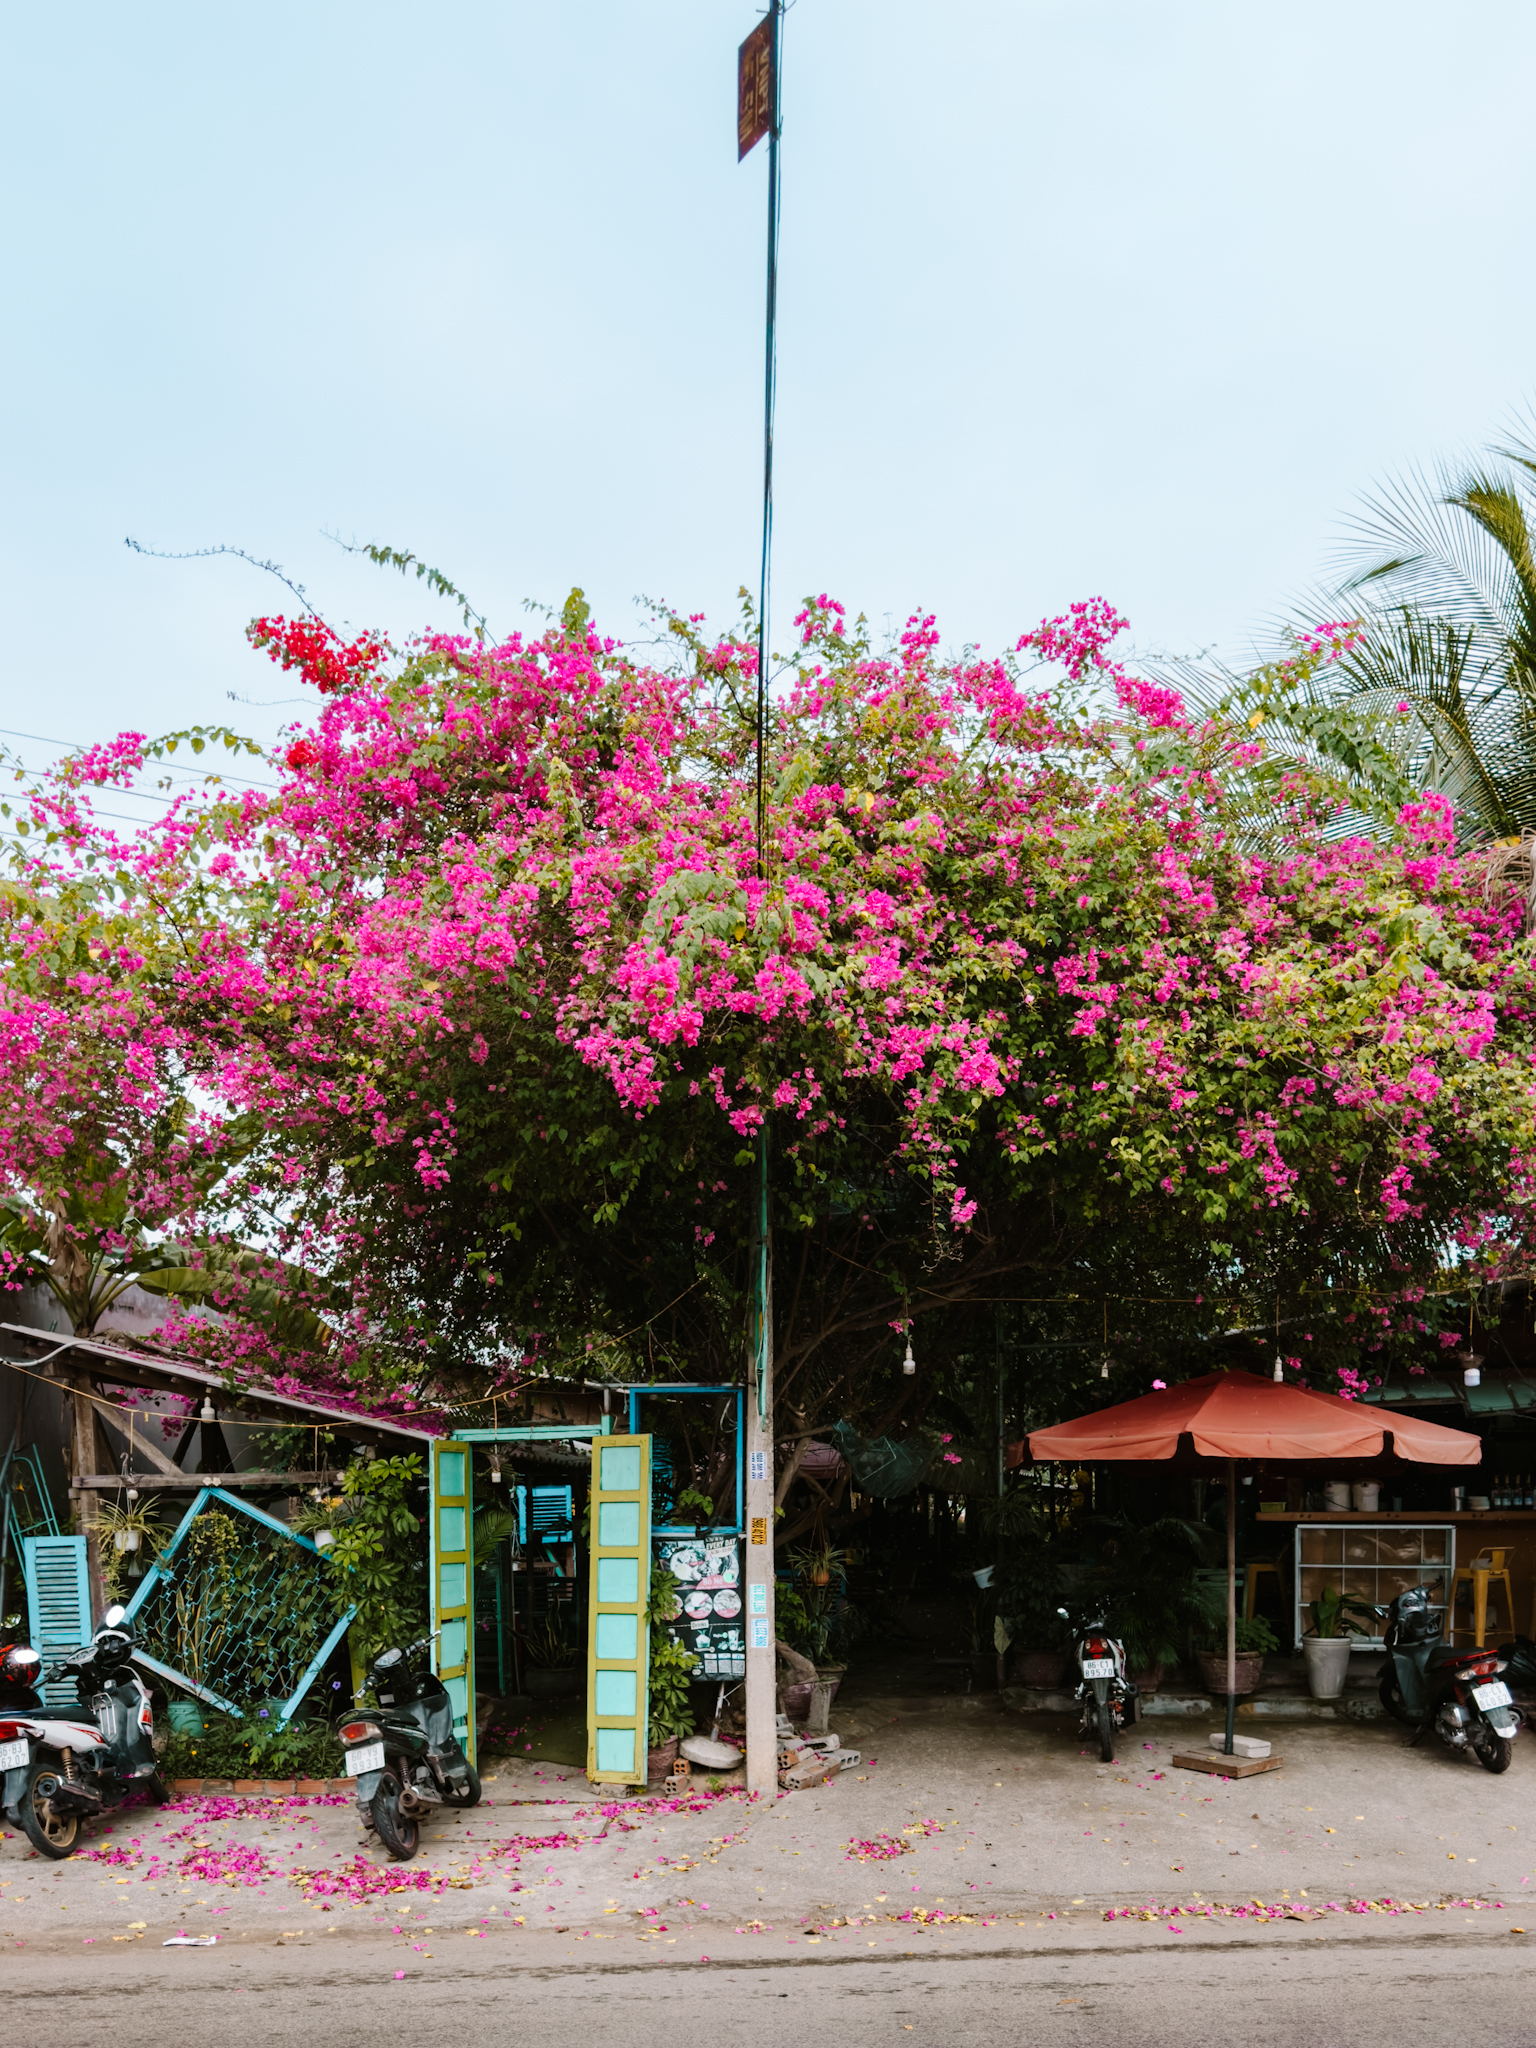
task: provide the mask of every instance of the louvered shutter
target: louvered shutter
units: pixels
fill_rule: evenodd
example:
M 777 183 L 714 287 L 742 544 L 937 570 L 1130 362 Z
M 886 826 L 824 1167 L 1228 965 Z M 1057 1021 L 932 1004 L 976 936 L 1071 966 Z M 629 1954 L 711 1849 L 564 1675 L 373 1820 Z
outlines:
M 39 1652 L 45 1668 L 91 1641 L 92 1634 L 85 1536 L 29 1536 L 22 1539 L 23 1567 L 27 1586 L 30 1645 Z M 78 1696 L 74 1678 L 41 1685 L 44 1698 L 51 1708 L 74 1704 Z

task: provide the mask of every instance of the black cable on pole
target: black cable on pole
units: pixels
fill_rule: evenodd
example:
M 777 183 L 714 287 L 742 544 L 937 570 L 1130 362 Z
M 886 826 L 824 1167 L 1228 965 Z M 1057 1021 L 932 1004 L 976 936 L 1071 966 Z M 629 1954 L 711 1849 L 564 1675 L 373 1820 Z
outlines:
M 756 717 L 756 845 L 758 880 L 767 882 L 766 753 L 768 739 L 769 625 L 773 482 L 773 452 L 776 381 L 776 314 L 780 184 L 781 76 L 783 0 L 770 0 L 769 13 L 771 47 L 765 340 L 764 449 Z

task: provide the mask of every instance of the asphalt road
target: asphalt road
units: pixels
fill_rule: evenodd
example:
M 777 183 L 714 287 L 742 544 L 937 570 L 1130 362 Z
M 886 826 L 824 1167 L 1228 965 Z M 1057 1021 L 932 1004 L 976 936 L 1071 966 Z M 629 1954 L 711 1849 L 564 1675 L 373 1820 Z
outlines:
M 392 1974 L 396 1955 L 373 1941 L 282 1951 L 147 1951 L 87 1961 L 7 1956 L 3 1984 L 7 2048 L 82 2048 L 99 2041 L 165 2040 L 224 2048 L 370 2048 L 398 2040 L 422 2048 L 500 2048 L 511 2039 L 545 2048 L 586 2048 L 615 2040 L 625 2048 L 784 2048 L 822 2038 L 841 2048 L 969 2048 L 969 2044 L 1106 2042 L 1125 2048 L 1319 2048 L 1403 2048 L 1404 2041 L 1473 2038 L 1481 2048 L 1531 2048 L 1536 2039 L 1530 1984 L 1535 1936 L 1419 1929 L 1409 1933 L 1307 1935 L 1283 1928 L 1156 1949 L 1143 1937 L 979 1952 L 965 1943 L 903 1961 L 768 1958 L 754 1965 L 638 1961 L 579 1968 L 550 1952 L 547 1966 L 486 1951 L 457 1963 L 449 1975 Z

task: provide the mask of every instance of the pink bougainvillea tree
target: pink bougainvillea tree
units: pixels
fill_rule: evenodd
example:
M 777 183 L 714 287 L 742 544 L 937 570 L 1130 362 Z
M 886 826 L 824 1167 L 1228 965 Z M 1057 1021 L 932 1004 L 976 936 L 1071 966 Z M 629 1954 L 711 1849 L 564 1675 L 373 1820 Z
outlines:
M 241 1153 L 197 1237 L 229 1317 L 174 1333 L 257 1370 L 505 1386 L 519 1357 L 581 1374 L 729 1377 L 739 1365 L 757 1134 L 770 1130 L 778 1380 L 792 1420 L 888 1419 L 913 1386 L 888 1374 L 910 1329 L 929 1359 L 976 1349 L 1002 1302 L 1069 1336 L 1112 1320 L 1153 1358 L 1232 1324 L 1306 1321 L 1308 1357 L 1356 1371 L 1437 1318 L 1449 1282 L 1496 1277 L 1524 1254 L 1531 1216 L 1533 993 L 1518 904 L 1453 847 L 1445 805 L 1426 798 L 1376 840 L 1326 837 L 1327 792 L 1288 784 L 1289 837 L 1261 854 L 1234 832 L 1225 789 L 1255 758 L 1112 657 L 1122 620 L 1098 601 L 1042 624 L 1002 656 L 944 652 L 934 620 L 917 614 L 886 647 L 826 595 L 807 602 L 773 702 L 767 844 L 754 835 L 753 639 L 663 614 L 669 657 L 642 659 L 597 630 L 577 593 L 538 633 L 342 639 L 314 619 L 257 621 L 253 642 L 316 687 L 316 714 L 283 740 L 275 795 L 212 793 L 126 841 L 90 810 L 89 787 L 138 764 L 138 741 L 97 752 L 27 799 L 30 845 L 7 900 L 8 1099 L 18 1112 L 4 1172 L 24 1192 L 46 1147 L 47 1072 L 72 1070 L 114 1016 L 133 1017 L 107 1090 L 124 1088 L 141 1041 L 159 1062 L 156 1100 L 195 1104 L 187 1142 Z M 251 1257 L 280 1298 L 288 1275 L 321 1275 L 321 1323 L 286 1332 L 240 1309 Z M 1341 636 L 1322 630 L 1298 663 L 1328 661 Z

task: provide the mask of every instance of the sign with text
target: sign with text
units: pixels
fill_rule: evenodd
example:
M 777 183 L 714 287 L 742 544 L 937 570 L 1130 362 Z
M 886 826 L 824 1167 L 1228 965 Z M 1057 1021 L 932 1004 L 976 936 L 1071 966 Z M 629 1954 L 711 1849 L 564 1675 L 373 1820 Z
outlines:
M 738 53 L 738 161 L 744 158 L 769 131 L 772 123 L 775 16 L 771 14 L 758 24 L 740 46 Z
M 699 1536 L 657 1541 L 658 1560 L 679 1582 L 680 1611 L 667 1626 L 675 1641 L 700 1658 L 696 1676 L 701 1679 L 730 1680 L 745 1676 L 745 1647 L 739 1542 L 735 1536 L 717 1536 L 707 1532 Z

